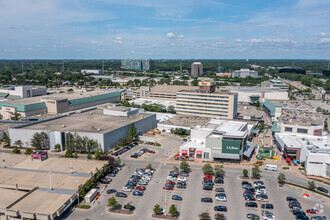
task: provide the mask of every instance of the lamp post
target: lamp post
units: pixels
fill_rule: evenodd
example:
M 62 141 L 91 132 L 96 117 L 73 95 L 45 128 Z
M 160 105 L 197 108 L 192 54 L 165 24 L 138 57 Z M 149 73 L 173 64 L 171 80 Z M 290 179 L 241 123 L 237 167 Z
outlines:
M 51 173 L 53 172 L 49 171 L 50 183 L 50 190 L 52 190 L 52 182 Z
M 5 159 L 4 152 L 2 153 L 2 157 L 3 161 L 2 159 L 3 164 L 3 168 L 6 168 L 5 161 Z

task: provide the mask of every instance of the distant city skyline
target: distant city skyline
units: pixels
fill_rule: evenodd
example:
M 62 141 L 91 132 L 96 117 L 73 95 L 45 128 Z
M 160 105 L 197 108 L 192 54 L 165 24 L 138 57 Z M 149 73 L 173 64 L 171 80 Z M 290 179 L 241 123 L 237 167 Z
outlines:
M 101 0 L 97 1 L 79 0 L 66 1 L 62 0 L 13 0 L 9 1 L 0 0 L 0 59 L 116 59 L 131 58 L 174 59 L 330 59 L 330 0 L 250 0 L 242 1 L 206 0 L 202 1 L 194 0 L 141 0 L 137 1 L 129 0 Z

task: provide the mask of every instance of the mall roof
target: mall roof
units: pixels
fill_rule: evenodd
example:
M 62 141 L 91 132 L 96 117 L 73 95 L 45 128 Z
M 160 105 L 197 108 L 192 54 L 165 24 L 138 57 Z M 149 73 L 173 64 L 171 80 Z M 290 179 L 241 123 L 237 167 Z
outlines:
M 43 121 L 33 124 L 22 127 L 23 126 L 19 127 L 23 129 L 42 130 L 48 130 L 64 132 L 66 131 L 75 132 L 105 133 L 133 123 L 140 120 L 143 118 L 149 117 L 153 114 L 145 114 L 147 113 L 139 114 L 135 114 L 128 117 L 112 116 L 103 114 L 103 109 L 92 109 L 94 110 L 89 110 L 82 113 L 74 113 L 69 115 L 61 116 L 56 118 Z
M 275 116 L 276 107 L 278 107 L 271 102 L 267 100 L 267 101 L 261 103 L 262 107 L 267 109 L 270 113 L 271 116 Z

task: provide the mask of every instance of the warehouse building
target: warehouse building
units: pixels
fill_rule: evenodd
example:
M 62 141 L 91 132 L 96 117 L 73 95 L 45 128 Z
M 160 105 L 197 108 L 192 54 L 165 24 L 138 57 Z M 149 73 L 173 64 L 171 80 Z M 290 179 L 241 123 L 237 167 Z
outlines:
M 303 162 L 305 162 L 306 175 L 322 176 L 328 178 L 330 177 L 330 141 L 329 136 L 323 136 L 319 137 L 308 135 L 295 134 L 281 133 L 277 133 L 275 136 L 276 144 L 283 152 L 283 156 L 292 160 Z
M 100 105 L 100 104 L 113 102 L 117 100 L 120 100 L 121 96 L 120 92 L 94 91 L 76 91 L 78 92 L 66 93 L 61 93 L 38 97 L 34 97 L 26 99 L 13 100 L 1 103 L 0 104 L 1 111 L 3 119 L 10 119 L 15 112 L 19 113 L 21 117 L 27 117 L 36 115 L 40 114 L 53 113 L 57 114 L 76 110 L 93 106 Z
M 196 158 L 211 159 L 217 161 L 229 161 L 238 162 L 242 161 L 243 157 L 243 153 L 248 146 L 247 145 L 248 138 L 252 130 L 256 125 L 249 124 L 245 122 L 232 121 L 218 120 L 214 119 L 209 122 L 203 126 L 198 126 L 191 129 L 191 133 L 190 138 L 187 142 L 183 143 L 180 147 L 180 155 L 187 156 L 191 158 Z M 250 157 L 254 149 L 250 148 L 248 157 Z
M 156 114 L 146 113 L 140 114 L 136 108 L 112 107 L 105 106 L 103 107 L 99 107 L 73 112 L 69 114 L 31 124 L 14 127 L 8 130 L 11 143 L 13 143 L 18 140 L 21 140 L 23 147 L 31 147 L 31 139 L 35 133 L 45 132 L 49 139 L 50 145 L 50 149 L 53 150 L 55 145 L 59 143 L 62 148 L 64 145 L 67 132 L 75 133 L 81 137 L 86 137 L 97 141 L 102 152 L 107 152 L 120 140 L 127 137 L 127 133 L 131 125 L 134 124 L 137 130 L 137 133 L 144 133 L 157 127 Z

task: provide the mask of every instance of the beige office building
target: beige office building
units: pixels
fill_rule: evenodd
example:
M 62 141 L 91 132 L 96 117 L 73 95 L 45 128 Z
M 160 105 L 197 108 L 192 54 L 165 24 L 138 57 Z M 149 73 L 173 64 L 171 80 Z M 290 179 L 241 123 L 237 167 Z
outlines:
M 194 76 L 198 76 L 196 77 L 203 75 L 203 64 L 200 62 L 193 62 L 191 66 L 191 75 Z
M 207 117 L 214 117 L 224 119 L 232 119 L 236 117 L 237 113 L 237 107 L 238 95 L 235 93 L 219 92 L 215 92 L 215 86 L 214 82 L 199 82 L 199 90 L 183 90 L 178 92 L 176 96 L 176 112 L 179 114 L 200 116 Z

